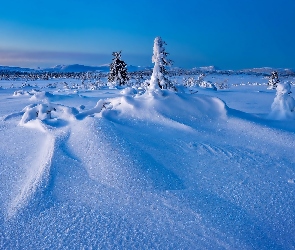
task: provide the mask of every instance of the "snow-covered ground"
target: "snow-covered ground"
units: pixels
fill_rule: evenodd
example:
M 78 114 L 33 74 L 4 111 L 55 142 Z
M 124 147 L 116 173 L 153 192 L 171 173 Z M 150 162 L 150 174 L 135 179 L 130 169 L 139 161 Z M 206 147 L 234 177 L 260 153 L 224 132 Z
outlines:
M 206 76 L 207 81 L 230 84 L 230 88 L 217 90 L 194 87 L 189 89 L 178 85 L 178 92 L 156 90 L 149 92 L 131 88 L 119 89 L 104 88 L 93 90 L 82 88 L 64 88 L 81 82 L 69 79 L 38 80 L 30 83 L 31 87 L 21 88 L 22 81 L 0 81 L 0 133 L 1 137 L 0 152 L 0 249 L 295 249 L 295 118 L 291 110 L 286 116 L 284 101 L 295 96 L 284 92 L 284 88 L 276 95 L 276 91 L 267 89 L 267 80 L 261 76 L 247 75 L 214 75 Z M 176 82 L 181 83 L 183 77 L 174 77 Z M 295 78 L 280 79 L 294 83 Z

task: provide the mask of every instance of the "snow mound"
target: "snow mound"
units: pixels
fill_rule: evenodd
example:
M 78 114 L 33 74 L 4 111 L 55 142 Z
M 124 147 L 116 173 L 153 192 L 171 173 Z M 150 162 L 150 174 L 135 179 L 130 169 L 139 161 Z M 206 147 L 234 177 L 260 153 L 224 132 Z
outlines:
M 295 112 L 294 114 L 295 106 L 295 102 L 294 98 L 290 96 L 291 90 L 291 86 L 290 82 L 285 82 L 287 83 L 278 83 L 277 86 L 276 91 L 276 96 L 273 103 L 272 102 L 271 111 L 269 118 L 276 120 L 295 119 Z
M 133 95 L 137 94 L 137 90 L 136 89 L 131 87 L 128 87 L 124 89 L 120 92 L 122 95 Z
M 32 101 L 48 100 L 51 98 L 55 97 L 54 96 L 52 93 L 44 91 L 36 91 L 32 92 L 33 96 L 29 99 Z
M 46 127 L 45 124 L 56 127 L 65 126 L 68 122 L 76 119 L 76 115 L 80 112 L 76 108 L 55 104 L 49 103 L 47 104 L 33 104 L 26 106 L 23 110 L 23 115 L 19 124 L 19 125 L 24 126 L 28 126 L 28 127 L 41 129 L 41 131 L 46 131 Z
M 149 91 L 142 95 L 129 96 L 125 96 L 109 99 L 108 100 L 109 103 L 108 108 L 102 110 L 101 115 L 107 118 L 115 120 L 120 123 L 120 120 L 127 120 L 138 119 L 142 121 L 148 121 L 149 123 L 162 124 L 162 125 L 182 129 L 193 129 L 190 127 L 195 127 L 195 123 L 207 120 L 213 120 L 221 118 L 226 118 L 227 110 L 225 103 L 216 97 L 188 95 L 183 93 L 177 93 L 167 90 L 161 90 L 157 91 Z

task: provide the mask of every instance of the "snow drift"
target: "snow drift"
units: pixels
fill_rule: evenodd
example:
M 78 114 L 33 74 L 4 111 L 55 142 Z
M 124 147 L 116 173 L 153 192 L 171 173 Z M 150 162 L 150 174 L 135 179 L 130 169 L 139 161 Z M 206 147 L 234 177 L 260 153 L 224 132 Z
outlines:
M 202 89 L 196 94 L 189 94 L 164 90 L 147 91 L 143 94 L 131 88 L 123 90 L 96 90 L 92 92 L 85 91 L 78 94 L 36 93 L 15 98 L 9 90 L 0 101 L 10 103 L 4 108 L 0 108 L 1 115 L 0 128 L 2 140 L 6 143 L 1 145 L 0 156 L 1 175 L 0 188 L 0 246 L 5 249 L 81 248 L 178 249 L 292 249 L 295 243 L 294 214 L 294 202 L 295 159 L 293 151 L 295 144 L 294 128 L 290 125 L 289 130 L 284 130 L 283 122 L 269 120 L 263 116 L 257 116 L 263 102 L 257 104 L 254 114 L 231 109 L 221 99 L 228 99 L 232 106 L 241 95 L 248 98 L 244 90 L 214 91 Z M 251 95 L 273 98 L 273 93 L 250 86 Z M 285 86 L 280 92 L 278 103 L 287 101 Z

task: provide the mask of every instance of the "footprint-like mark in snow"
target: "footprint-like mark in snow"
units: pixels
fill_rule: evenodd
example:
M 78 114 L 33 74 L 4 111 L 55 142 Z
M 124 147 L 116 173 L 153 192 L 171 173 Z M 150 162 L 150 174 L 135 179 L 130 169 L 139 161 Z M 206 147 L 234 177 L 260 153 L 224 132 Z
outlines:
M 188 146 L 191 148 L 192 148 L 196 149 L 198 154 L 208 154 L 211 156 L 216 156 L 220 157 L 222 155 L 228 158 L 232 158 L 234 155 L 234 153 L 230 150 L 226 149 L 213 145 L 201 143 L 197 144 L 196 143 L 192 143 Z
M 229 159 L 238 162 L 244 161 L 253 163 L 259 161 L 260 158 L 261 160 L 261 156 L 250 150 L 245 148 L 245 149 L 237 147 L 232 147 L 226 146 L 222 147 L 215 145 L 207 143 L 195 143 L 193 142 L 189 144 L 189 148 L 193 149 L 196 153 L 202 156 L 204 156 L 212 158 L 218 158 L 222 157 L 225 159 Z

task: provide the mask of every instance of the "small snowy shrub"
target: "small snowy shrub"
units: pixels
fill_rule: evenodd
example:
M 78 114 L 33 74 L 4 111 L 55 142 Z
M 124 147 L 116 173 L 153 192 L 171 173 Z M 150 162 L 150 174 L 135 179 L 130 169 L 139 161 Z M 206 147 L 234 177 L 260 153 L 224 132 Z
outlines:
M 95 83 L 95 85 L 97 88 L 98 89 L 102 88 L 106 86 L 106 83 L 99 78 L 98 78 Z
M 140 88 L 144 91 L 147 91 L 149 88 L 150 84 L 150 80 L 146 80 L 141 84 Z
M 184 78 L 183 83 L 184 81 L 184 86 L 187 87 L 195 87 L 193 86 L 199 87 L 203 87 L 207 88 L 208 87 L 207 83 L 209 82 L 204 81 L 205 75 L 206 74 L 201 73 L 197 78 L 196 80 L 194 77 L 192 77 Z M 212 88 L 211 84 L 210 87 L 211 88 Z
M 133 81 L 131 86 L 135 87 L 137 88 L 142 86 L 146 80 L 141 72 L 140 72 L 134 76 L 134 81 Z
M 98 80 L 94 82 L 90 82 L 87 86 L 87 89 L 91 90 L 95 90 L 100 89 L 104 86 L 106 85 L 100 80 Z
M 228 80 L 227 79 L 219 83 L 217 82 L 214 84 L 217 89 L 228 89 L 229 87 Z
M 28 83 L 23 83 L 21 87 L 23 88 L 30 87 L 34 87 Z
M 50 83 L 46 85 L 46 88 L 56 88 L 57 87 L 57 83 Z
M 62 84 L 64 89 L 70 89 L 70 88 L 67 82 L 63 82 Z
M 210 81 L 203 81 L 198 85 L 203 88 L 208 88 L 213 90 L 217 90 L 217 89 L 214 84 Z
M 287 83 L 278 83 L 276 89 L 276 96 L 273 103 L 272 104 L 271 109 L 270 118 L 279 120 L 282 119 L 290 119 L 295 118 L 294 109 L 295 111 L 295 102 L 294 98 L 290 96 L 291 90 L 291 86 L 290 82 L 285 82 Z
M 107 82 L 107 87 L 109 87 L 109 89 L 117 89 L 117 84 L 114 80 L 113 82 Z
M 198 76 L 196 84 L 197 83 L 199 86 L 200 84 L 200 83 L 204 81 L 205 76 L 206 75 L 202 73 Z
M 197 83 L 196 79 L 192 77 L 187 77 L 189 78 L 184 78 L 183 81 L 183 85 L 186 87 L 192 87 L 196 85 Z
M 28 91 L 20 90 L 16 90 L 18 91 L 14 91 L 13 96 L 17 96 L 30 95 Z

